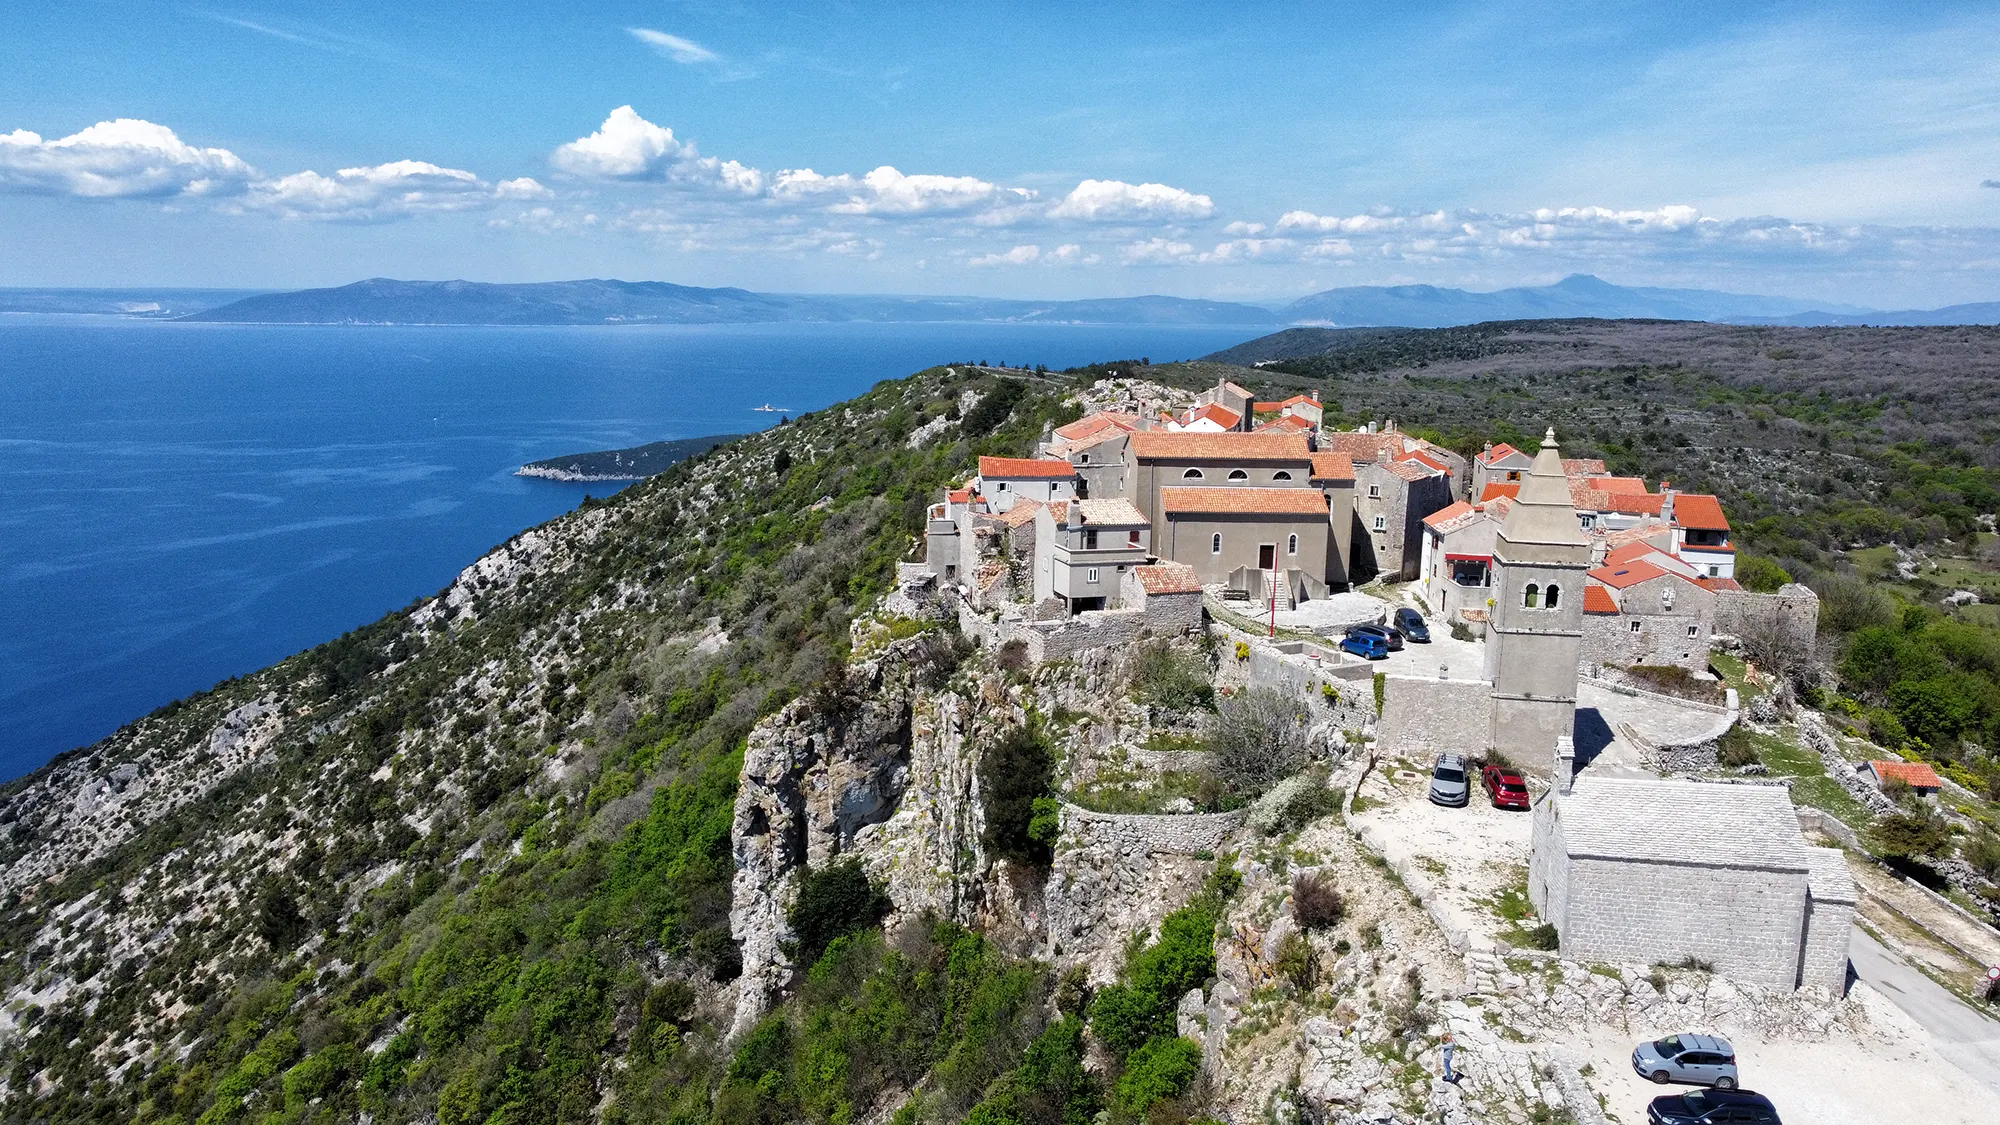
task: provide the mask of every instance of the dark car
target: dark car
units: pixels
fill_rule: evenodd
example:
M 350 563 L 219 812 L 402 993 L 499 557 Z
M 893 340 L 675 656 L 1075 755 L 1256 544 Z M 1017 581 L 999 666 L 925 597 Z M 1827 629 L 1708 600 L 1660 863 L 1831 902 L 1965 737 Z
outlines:
M 1722 1125 L 1726 1123 L 1748 1125 L 1782 1125 L 1773 1103 L 1768 1098 L 1750 1091 L 1702 1089 L 1655 1098 L 1648 1106 L 1647 1119 L 1650 1125 Z
M 1431 638 L 1427 626 L 1421 614 L 1415 609 L 1404 607 L 1396 610 L 1392 619 L 1393 626 L 1405 636 L 1410 642 L 1430 644 Z
M 1498 765 L 1489 764 L 1483 767 L 1481 773 L 1482 783 L 1494 808 L 1530 809 L 1530 796 L 1522 776 L 1517 772 Z
M 1385 639 L 1374 633 L 1362 632 L 1350 632 L 1339 643 L 1340 648 L 1354 655 L 1372 660 L 1385 659 L 1389 653 L 1389 646 Z
M 1404 643 L 1404 638 L 1398 630 L 1388 626 L 1372 624 L 1351 626 L 1347 631 L 1348 636 L 1363 634 L 1373 635 L 1383 641 L 1387 648 L 1392 651 L 1402 650 Z

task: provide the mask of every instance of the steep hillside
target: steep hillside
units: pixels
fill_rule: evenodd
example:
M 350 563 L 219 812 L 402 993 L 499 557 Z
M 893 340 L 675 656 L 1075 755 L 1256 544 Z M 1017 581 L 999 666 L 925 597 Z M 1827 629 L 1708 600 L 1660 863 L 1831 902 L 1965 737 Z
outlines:
M 1061 408 L 1048 385 L 1020 375 L 932 370 L 715 451 L 510 541 L 470 567 L 441 595 L 271 668 L 169 706 L 7 788 L 1 796 L 0 1071 L 7 1119 L 223 1122 L 236 1120 L 535 1121 L 584 1119 L 607 1100 L 703 1115 L 739 958 L 730 933 L 730 829 L 743 744 L 754 722 L 801 695 L 835 693 L 845 681 L 851 609 L 884 588 L 933 491 L 983 452 L 1021 452 Z M 635 1034 L 658 1046 L 631 1054 Z

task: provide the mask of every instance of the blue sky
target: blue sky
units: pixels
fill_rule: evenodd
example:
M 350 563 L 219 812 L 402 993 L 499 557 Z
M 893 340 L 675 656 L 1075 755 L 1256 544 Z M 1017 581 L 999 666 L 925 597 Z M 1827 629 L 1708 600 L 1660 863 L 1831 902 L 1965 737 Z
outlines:
M 606 276 L 789 290 L 1091 296 L 1149 292 L 1270 301 L 1337 285 L 1419 282 L 1493 289 L 1587 271 L 1627 284 L 1699 285 L 1901 308 L 2000 298 L 2000 11 L 1992 5 L 1679 4 L 1389 5 L 866 4 L 72 3 L 12 6 L 0 51 L 0 284 L 301 286 L 381 276 L 518 280 Z

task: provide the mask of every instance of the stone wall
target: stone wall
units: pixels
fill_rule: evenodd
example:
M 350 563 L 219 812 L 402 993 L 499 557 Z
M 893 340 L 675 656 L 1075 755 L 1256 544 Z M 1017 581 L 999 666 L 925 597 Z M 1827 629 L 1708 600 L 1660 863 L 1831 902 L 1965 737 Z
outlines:
M 1799 974 L 1799 985 L 1823 990 L 1834 996 L 1845 995 L 1849 941 L 1856 910 L 1855 905 L 1809 899 L 1805 923 L 1806 934 Z
M 1682 614 L 1589 614 L 1584 617 L 1581 659 L 1585 667 L 1649 665 L 1673 665 L 1692 671 L 1703 671 L 1708 665 L 1710 627 L 1698 617 Z M 1690 626 L 1697 631 L 1694 637 L 1686 635 Z M 1634 622 L 1641 626 L 1636 633 L 1632 628 Z
M 1223 851 L 1246 813 L 1195 815 L 1129 815 L 1098 813 L 1065 803 L 1060 812 L 1060 834 L 1046 892 L 1047 958 L 1060 968 L 1083 964 L 1093 984 L 1110 984 L 1122 964 L 1128 934 L 1152 931 L 1167 914 L 1185 904 L 1203 885 L 1215 854 Z
M 1805 663 L 1811 659 L 1815 651 L 1820 599 L 1809 587 L 1794 583 L 1782 586 L 1777 593 L 1763 594 L 1746 591 L 1718 591 L 1714 617 L 1714 631 L 1735 636 L 1749 648 L 1755 660 Z M 1777 645 L 1781 651 L 1767 651 Z
M 1807 895 L 1807 880 L 1804 872 L 1712 867 L 1579 857 L 1570 857 L 1566 916 L 1555 919 L 1561 936 L 1561 955 L 1567 960 L 1670 965 L 1691 957 L 1712 964 L 1717 973 L 1772 988 L 1790 988 L 1796 981 Z M 1690 915 L 1690 903 L 1702 906 L 1699 919 Z
M 1384 706 L 1377 730 L 1377 742 L 1385 751 L 1425 759 L 1444 751 L 1474 756 L 1484 754 L 1490 747 L 1492 727 L 1492 684 L 1482 680 L 1386 676 L 1384 682 Z
M 1019 640 L 1035 664 L 1076 658 L 1087 652 L 1129 646 L 1145 638 L 1183 635 L 1200 627 L 1201 606 L 1198 595 L 1176 595 L 1149 598 L 1147 608 L 1088 611 L 1069 618 L 1051 622 L 1027 622 L 1004 616 L 996 621 L 962 605 L 957 610 L 961 631 L 985 645 L 994 648 Z
M 1232 646 L 1239 641 L 1249 644 L 1249 660 L 1239 662 L 1230 651 L 1223 656 L 1225 686 L 1234 680 L 1243 686 L 1268 689 L 1305 700 L 1317 721 L 1329 722 L 1338 730 L 1370 729 L 1377 720 L 1373 699 L 1372 668 L 1345 662 L 1334 649 L 1302 642 L 1282 642 L 1275 644 L 1264 638 L 1251 638 L 1240 630 L 1224 629 L 1224 644 Z M 1231 665 L 1237 666 L 1237 677 L 1229 674 Z

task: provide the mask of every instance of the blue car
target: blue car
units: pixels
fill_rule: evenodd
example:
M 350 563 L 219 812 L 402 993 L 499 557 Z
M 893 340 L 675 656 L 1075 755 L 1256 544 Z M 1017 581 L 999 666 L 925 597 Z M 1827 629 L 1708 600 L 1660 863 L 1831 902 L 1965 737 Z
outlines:
M 1345 636 L 1339 644 L 1340 648 L 1354 655 L 1372 660 L 1388 658 L 1389 653 L 1388 643 L 1377 634 L 1356 631 Z

